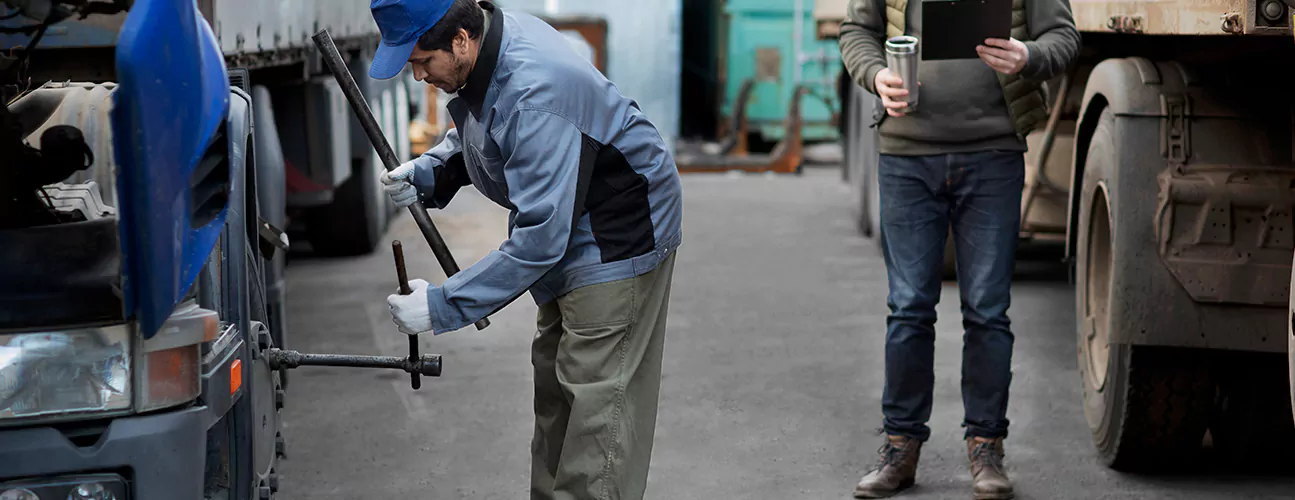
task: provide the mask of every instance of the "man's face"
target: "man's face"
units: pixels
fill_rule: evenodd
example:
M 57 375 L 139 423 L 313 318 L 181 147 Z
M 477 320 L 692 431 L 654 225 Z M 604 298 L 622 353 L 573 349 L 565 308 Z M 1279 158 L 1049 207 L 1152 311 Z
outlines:
M 476 56 L 471 53 L 467 31 L 460 30 L 460 34 L 454 38 L 450 51 L 436 50 L 425 50 L 415 45 L 409 59 L 415 78 L 427 84 L 432 85 L 448 93 L 454 93 L 463 87 L 470 73 Z

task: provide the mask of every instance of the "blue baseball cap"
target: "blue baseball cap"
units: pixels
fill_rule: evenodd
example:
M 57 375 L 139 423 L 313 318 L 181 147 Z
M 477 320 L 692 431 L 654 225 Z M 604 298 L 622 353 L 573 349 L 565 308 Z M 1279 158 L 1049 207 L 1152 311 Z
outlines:
M 397 75 L 408 61 L 419 38 L 439 21 L 447 12 L 454 0 L 372 0 L 370 7 L 372 14 L 381 34 L 381 39 L 369 71 L 370 77 L 381 80 L 391 79 Z

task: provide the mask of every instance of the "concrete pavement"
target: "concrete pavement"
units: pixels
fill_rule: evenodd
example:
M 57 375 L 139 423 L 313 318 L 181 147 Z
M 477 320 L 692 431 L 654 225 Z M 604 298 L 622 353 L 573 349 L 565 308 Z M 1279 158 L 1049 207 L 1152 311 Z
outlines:
M 843 499 L 875 458 L 879 438 L 886 272 L 876 245 L 858 235 L 851 220 L 850 198 L 835 169 L 810 169 L 804 177 L 685 176 L 685 236 L 677 264 L 667 341 L 660 416 L 648 499 Z M 293 372 L 284 416 L 289 458 L 282 466 L 281 498 L 302 500 L 371 498 L 522 499 L 528 492 L 531 386 L 529 343 L 534 331 L 535 304 L 526 295 L 494 316 L 486 332 L 469 329 L 422 340 L 422 350 L 445 355 L 444 375 L 413 392 L 404 373 L 316 368 Z M 1149 477 L 1118 474 L 1096 464 L 1082 413 L 1073 339 L 1073 291 L 1054 267 L 1019 273 L 1010 313 L 1017 336 L 1007 462 L 1021 499 L 1161 499 L 1290 498 L 1295 495 L 1295 478 Z M 288 270 L 289 348 L 316 352 L 405 354 L 406 339 L 392 325 L 385 300 L 396 284 L 389 245 L 365 258 L 334 260 L 295 257 Z M 970 498 L 970 479 L 961 438 L 960 333 L 956 285 L 947 283 L 939 309 L 933 437 L 924 449 L 916 489 L 901 498 Z M 467 187 L 446 211 L 432 215 L 464 268 L 505 239 L 506 214 Z M 395 220 L 387 237 L 402 240 L 411 275 L 437 283 L 445 279 L 407 214 Z

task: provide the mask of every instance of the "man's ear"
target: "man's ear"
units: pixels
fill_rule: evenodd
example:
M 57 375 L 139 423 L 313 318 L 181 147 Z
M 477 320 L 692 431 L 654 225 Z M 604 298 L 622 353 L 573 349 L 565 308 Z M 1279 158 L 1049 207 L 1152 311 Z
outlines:
M 453 40 L 453 48 L 456 55 L 466 56 L 468 52 L 468 43 L 470 39 L 469 34 L 466 30 L 460 28 L 455 36 Z

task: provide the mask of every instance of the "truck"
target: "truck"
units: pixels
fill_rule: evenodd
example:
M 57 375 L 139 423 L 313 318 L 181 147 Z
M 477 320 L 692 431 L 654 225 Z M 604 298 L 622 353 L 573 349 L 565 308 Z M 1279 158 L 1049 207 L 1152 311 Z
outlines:
M 267 356 L 287 344 L 283 276 L 287 248 L 300 232 L 318 254 L 358 254 L 374 250 L 393 210 L 376 180 L 381 166 L 334 79 L 327 75 L 310 36 L 328 29 L 399 157 L 408 158 L 408 77 L 380 83 L 366 76 L 379 35 L 364 2 L 333 0 L 2 0 L 0 4 L 0 245 L 0 495 L 5 500 L 63 499 L 268 499 L 278 492 L 277 462 L 288 453 L 278 415 L 285 402 L 287 380 Z
M 1083 39 L 1079 60 L 1067 73 L 1045 83 L 1050 116 L 1046 125 L 1029 134 L 1021 242 L 1047 237 L 1059 240 L 1075 286 L 1076 360 L 1085 418 L 1099 462 L 1116 470 L 1147 471 L 1178 467 L 1205 454 L 1256 463 L 1282 463 L 1266 459 L 1289 456 L 1293 443 L 1291 378 L 1283 338 L 1292 333 L 1291 270 L 1295 244 L 1292 208 L 1295 203 L 1295 104 L 1288 91 L 1290 76 L 1274 70 L 1292 63 L 1293 1 L 1273 0 L 1131 2 L 1071 0 L 1074 19 Z M 838 86 L 844 108 L 846 176 L 852 187 L 860 230 L 872 238 L 879 236 L 874 119 L 879 113 L 877 100 L 846 76 Z M 836 38 L 847 11 L 847 0 L 819 1 L 815 13 L 819 37 Z

